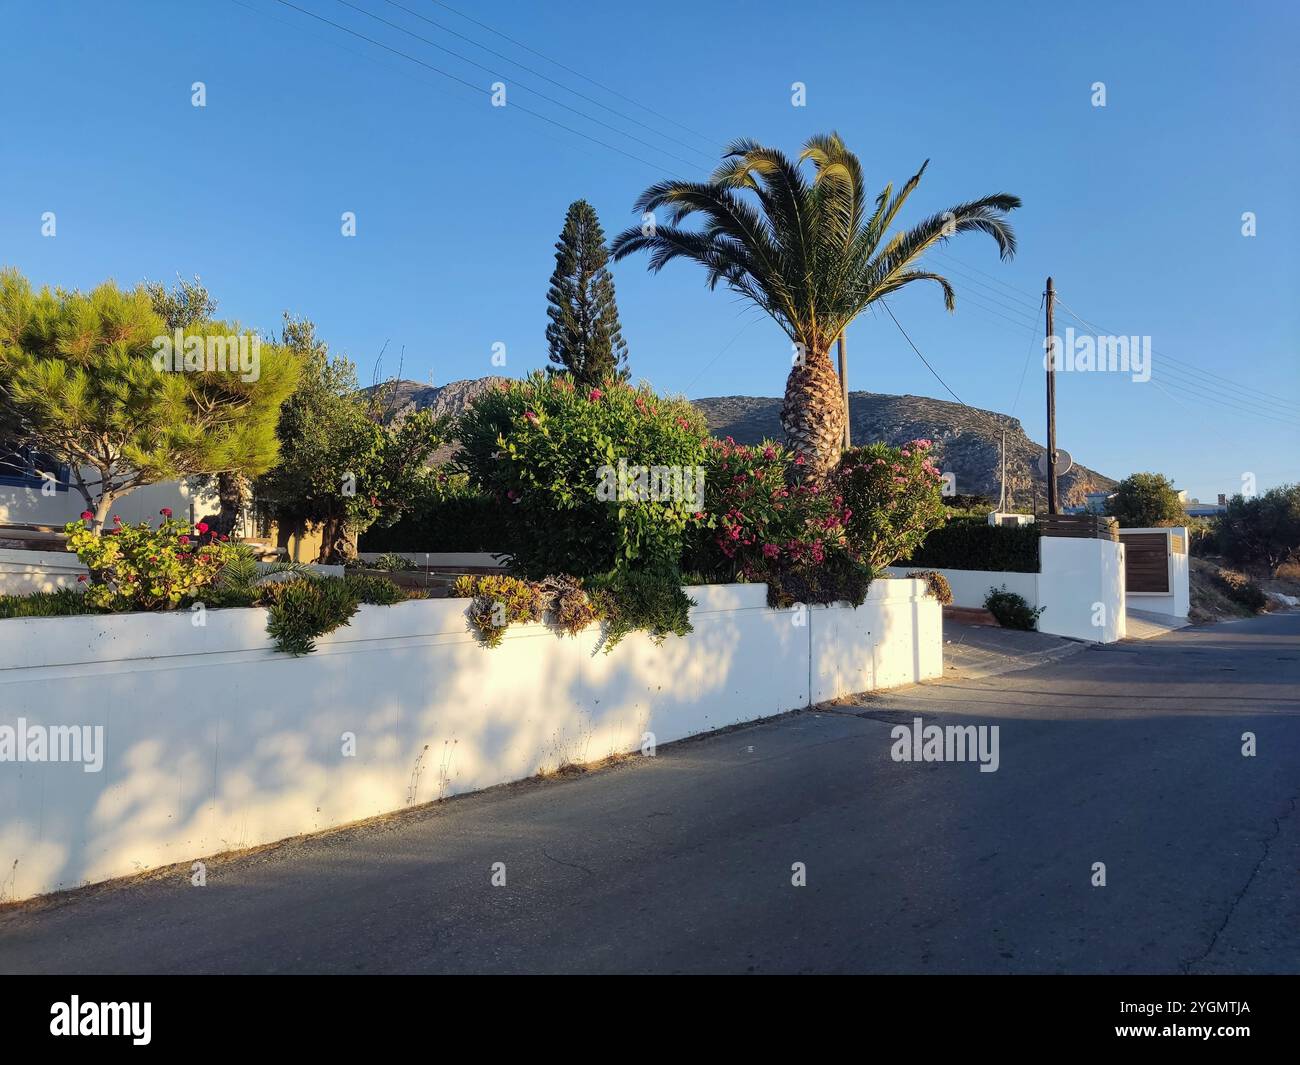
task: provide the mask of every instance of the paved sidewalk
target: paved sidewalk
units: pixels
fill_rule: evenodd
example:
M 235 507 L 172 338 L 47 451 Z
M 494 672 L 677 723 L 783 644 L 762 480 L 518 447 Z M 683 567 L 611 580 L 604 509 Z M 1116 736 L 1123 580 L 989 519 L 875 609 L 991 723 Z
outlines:
M 1087 643 L 1035 631 L 1022 631 L 976 624 L 969 624 L 944 619 L 944 678 L 973 680 L 1027 669 L 1072 656 L 1087 647 Z

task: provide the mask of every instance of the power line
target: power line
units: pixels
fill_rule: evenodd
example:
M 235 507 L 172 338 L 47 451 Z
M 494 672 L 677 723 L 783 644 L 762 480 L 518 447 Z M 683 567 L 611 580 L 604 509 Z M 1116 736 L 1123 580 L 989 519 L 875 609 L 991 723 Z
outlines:
M 476 25 L 522 49 L 611 94 L 697 137 L 713 146 L 718 142 L 713 138 L 694 130 L 659 112 L 601 83 L 488 25 L 462 12 L 441 0 L 431 0 L 457 16 Z
M 290 8 L 366 42 L 425 68 L 471 89 L 480 94 L 491 94 L 489 90 L 441 69 L 427 62 L 318 14 L 298 6 L 289 0 L 274 0 L 279 4 Z M 661 171 L 662 166 L 564 124 L 548 116 L 514 102 L 511 107 L 565 131 L 638 162 Z
M 712 161 L 714 156 L 693 145 L 661 131 L 650 125 L 622 112 L 559 81 L 502 53 L 488 47 L 463 34 L 441 23 L 392 0 L 383 0 L 388 4 L 452 35 L 487 53 L 514 65 L 555 86 L 649 131 L 660 137 Z
M 1300 418 L 1300 413 L 1289 401 L 1279 400 L 1260 391 L 1203 370 L 1167 354 L 1153 350 L 1153 354 L 1160 355 L 1161 359 L 1174 364 L 1169 368 L 1170 372 L 1182 374 L 1188 378 L 1190 383 L 1212 387 L 1220 391 L 1227 390 L 1230 397 L 1250 403 L 1261 404 L 1294 418 Z M 1081 324 L 1100 335 L 1117 335 L 1086 319 L 1058 299 L 1064 309 Z M 1207 382 L 1197 381 L 1196 374 L 1208 378 Z
M 879 301 L 913 350 L 921 360 L 926 367 L 947 392 L 961 405 L 969 407 L 946 383 L 920 351 L 900 324 L 886 301 L 882 297 Z
M 512 83 L 535 96 L 582 118 L 603 127 L 688 166 L 694 167 L 699 164 L 673 154 L 660 146 L 636 136 L 537 90 L 517 79 L 511 79 Z M 459 60 L 486 72 L 493 77 L 504 80 L 507 76 L 415 32 L 352 3 L 348 0 L 335 0 L 341 5 L 368 17 L 378 22 L 448 54 Z

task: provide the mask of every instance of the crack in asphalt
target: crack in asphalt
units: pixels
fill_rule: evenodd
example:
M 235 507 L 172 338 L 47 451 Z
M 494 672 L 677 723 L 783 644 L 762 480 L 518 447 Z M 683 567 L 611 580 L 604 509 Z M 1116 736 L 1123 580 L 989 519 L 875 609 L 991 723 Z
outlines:
M 542 848 L 542 853 L 546 858 L 555 863 L 582 871 L 593 877 L 596 875 L 591 869 L 581 865 L 561 860 L 554 857 L 547 852 L 545 848 Z
M 1198 957 L 1179 964 L 1184 975 L 1190 975 L 1192 967 L 1205 961 L 1213 951 L 1219 938 L 1226 928 L 1241 901 L 1249 890 L 1270 853 L 1272 842 L 1280 836 L 1283 821 L 1296 812 L 1298 796 L 1294 796 L 1289 799 L 1290 809 L 1281 815 L 1273 818 L 1274 832 L 1262 841 L 1263 851 L 1246 882 L 1241 889 L 1233 898 L 1222 922 L 1211 938 L 1206 950 Z

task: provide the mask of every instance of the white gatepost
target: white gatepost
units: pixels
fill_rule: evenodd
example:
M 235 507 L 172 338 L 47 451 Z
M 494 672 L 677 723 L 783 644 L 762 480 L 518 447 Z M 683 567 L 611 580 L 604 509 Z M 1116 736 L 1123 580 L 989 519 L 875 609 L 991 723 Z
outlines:
M 1116 540 L 1074 535 L 1052 535 L 1046 532 L 1040 540 L 1039 606 L 1045 608 L 1038 621 L 1038 631 L 1089 641 L 1107 643 L 1123 639 L 1126 634 L 1126 607 L 1124 545 Z

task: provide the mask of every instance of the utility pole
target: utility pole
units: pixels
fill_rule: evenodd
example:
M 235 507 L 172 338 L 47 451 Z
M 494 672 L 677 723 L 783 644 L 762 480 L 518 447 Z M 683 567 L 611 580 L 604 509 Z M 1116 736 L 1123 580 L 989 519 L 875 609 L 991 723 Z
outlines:
M 1048 353 L 1046 373 L 1047 419 L 1047 454 L 1046 458 L 1047 476 L 1047 506 L 1049 515 L 1056 515 L 1058 511 L 1056 468 L 1056 426 L 1054 369 L 1058 346 L 1054 341 L 1054 317 L 1053 312 L 1054 290 L 1052 277 L 1048 277 L 1046 284 L 1046 349 Z
M 847 371 L 846 342 L 843 330 L 838 337 L 838 365 L 845 419 L 843 438 L 843 448 L 847 451 L 851 446 L 850 410 Z

